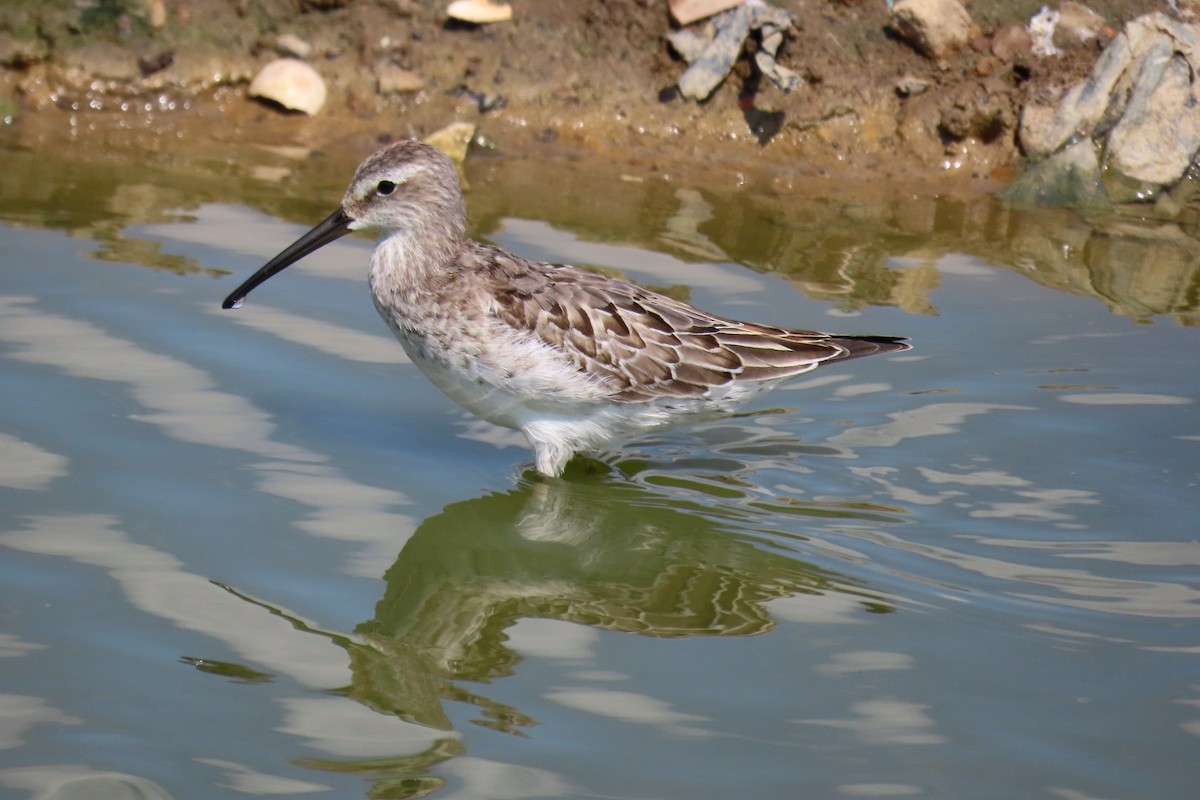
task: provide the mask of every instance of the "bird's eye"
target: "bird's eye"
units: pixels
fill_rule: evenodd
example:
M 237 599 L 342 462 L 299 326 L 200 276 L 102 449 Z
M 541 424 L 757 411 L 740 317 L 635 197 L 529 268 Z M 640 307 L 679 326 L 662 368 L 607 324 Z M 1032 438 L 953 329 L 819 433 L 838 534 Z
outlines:
M 397 184 L 391 181 L 383 180 L 378 183 L 377 188 L 377 194 L 384 196 L 390 195 L 395 191 Z

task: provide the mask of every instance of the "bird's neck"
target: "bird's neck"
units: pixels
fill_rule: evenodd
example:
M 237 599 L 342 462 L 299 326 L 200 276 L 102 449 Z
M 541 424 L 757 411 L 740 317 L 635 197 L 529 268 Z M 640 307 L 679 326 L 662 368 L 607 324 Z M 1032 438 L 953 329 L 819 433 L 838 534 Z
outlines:
M 370 270 L 371 287 L 377 296 L 419 293 L 438 283 L 451 268 L 465 242 L 465 234 L 460 226 L 435 222 L 386 232 L 373 253 Z

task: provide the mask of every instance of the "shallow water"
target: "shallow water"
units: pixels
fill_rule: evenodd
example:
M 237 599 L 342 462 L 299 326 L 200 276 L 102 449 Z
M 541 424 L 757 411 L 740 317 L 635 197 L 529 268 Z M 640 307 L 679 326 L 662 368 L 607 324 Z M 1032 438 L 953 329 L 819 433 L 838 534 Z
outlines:
M 732 316 L 803 327 L 912 336 L 914 352 L 826 369 L 763 397 L 745 416 L 643 438 L 570 470 L 567 481 L 532 480 L 520 440 L 457 412 L 406 361 L 371 308 L 363 279 L 370 241 L 343 239 L 262 286 L 239 312 L 218 309 L 224 294 L 335 204 L 352 166 L 253 149 L 232 160 L 165 162 L 45 155 L 10 146 L 0 203 L 0 795 L 16 797 L 111 791 L 122 797 L 285 796 L 491 798 L 967 797 L 1192 798 L 1200 775 L 1200 600 L 1197 243 L 1185 227 L 1122 217 L 1093 220 L 942 198 L 867 199 L 746 187 L 717 190 L 568 163 L 532 164 L 480 157 L 467 171 L 474 233 L 525 255 L 608 268 Z

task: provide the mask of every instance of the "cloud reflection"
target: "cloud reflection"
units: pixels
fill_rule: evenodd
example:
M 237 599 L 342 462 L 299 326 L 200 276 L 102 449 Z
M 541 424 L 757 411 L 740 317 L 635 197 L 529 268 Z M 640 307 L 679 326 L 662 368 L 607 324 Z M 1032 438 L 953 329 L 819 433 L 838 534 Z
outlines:
M 926 713 L 927 705 L 891 700 L 870 700 L 854 703 L 850 709 L 857 717 L 841 719 L 803 719 L 798 721 L 807 725 L 814 725 L 851 731 L 860 736 L 864 743 L 871 745 L 928 745 L 945 743 L 947 738 L 932 731 L 937 723 Z
M 0 487 L 27 490 L 43 489 L 54 480 L 67 474 L 68 458 L 49 452 L 35 445 L 4 433 L 0 431 Z

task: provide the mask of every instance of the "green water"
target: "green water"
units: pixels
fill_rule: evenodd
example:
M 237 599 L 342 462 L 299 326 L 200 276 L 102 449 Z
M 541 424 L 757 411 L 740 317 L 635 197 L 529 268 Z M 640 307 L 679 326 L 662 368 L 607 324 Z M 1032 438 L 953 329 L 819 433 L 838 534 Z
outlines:
M 226 158 L 58 154 L 8 145 L 0 194 L 0 796 L 236 797 L 242 795 L 476 798 L 1192 798 L 1200 724 L 1200 493 L 1200 335 L 1195 326 L 1200 246 L 1188 226 L 1120 215 L 1097 220 L 938 197 L 862 198 L 845 189 L 793 191 L 757 184 L 717 188 L 567 160 L 539 163 L 480 156 L 467 165 L 473 232 L 521 254 L 616 271 L 727 315 L 799 327 L 911 336 L 914 352 L 822 370 L 760 399 L 750 415 L 643 438 L 570 470 L 566 482 L 533 480 L 520 438 L 465 417 L 424 381 L 374 315 L 364 282 L 369 240 L 342 239 L 264 286 L 236 313 L 218 309 L 227 291 L 336 204 L 353 165 L 312 154 L 246 148 Z

